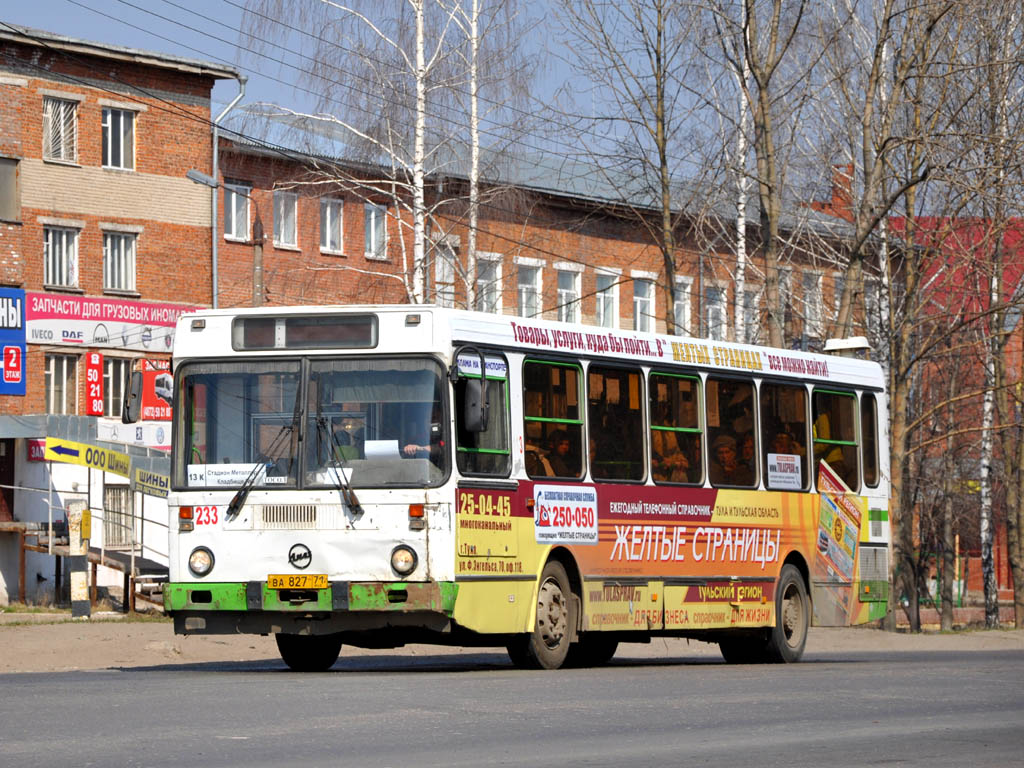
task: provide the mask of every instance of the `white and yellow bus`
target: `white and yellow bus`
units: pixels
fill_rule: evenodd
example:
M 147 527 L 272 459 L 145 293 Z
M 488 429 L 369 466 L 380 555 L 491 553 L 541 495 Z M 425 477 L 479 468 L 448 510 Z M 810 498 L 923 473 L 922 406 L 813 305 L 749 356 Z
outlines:
M 179 634 L 274 633 L 284 662 L 295 670 L 325 670 L 336 661 L 342 644 L 379 648 L 421 642 L 476 646 L 504 645 L 517 666 L 549 668 L 607 662 L 621 642 L 644 642 L 661 635 L 717 642 L 728 662 L 798 661 L 811 625 L 853 625 L 882 617 L 888 595 L 888 454 L 883 374 L 877 364 L 857 359 L 420 306 L 213 309 L 182 317 L 174 343 L 170 574 L 163 600 Z

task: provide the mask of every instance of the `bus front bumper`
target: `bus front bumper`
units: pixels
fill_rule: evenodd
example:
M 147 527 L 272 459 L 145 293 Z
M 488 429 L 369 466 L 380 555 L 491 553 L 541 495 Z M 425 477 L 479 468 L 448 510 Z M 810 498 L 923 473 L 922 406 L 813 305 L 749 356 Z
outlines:
M 182 634 L 268 633 L 281 632 L 320 634 L 377 629 L 392 626 L 405 626 L 441 630 L 453 616 L 458 587 L 454 582 L 331 582 L 327 588 L 306 590 L 271 590 L 264 581 L 238 583 L 167 583 L 163 588 L 165 612 L 175 619 L 175 632 Z

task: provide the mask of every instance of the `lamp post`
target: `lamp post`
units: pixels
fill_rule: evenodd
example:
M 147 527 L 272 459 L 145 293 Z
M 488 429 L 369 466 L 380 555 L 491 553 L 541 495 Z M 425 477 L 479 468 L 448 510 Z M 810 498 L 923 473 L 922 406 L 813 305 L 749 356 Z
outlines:
M 233 188 L 234 193 L 243 196 L 253 204 L 254 212 L 253 237 L 253 291 L 252 302 L 253 306 L 261 306 L 263 302 L 264 287 L 263 282 L 263 244 L 265 236 L 258 203 L 252 196 Z M 209 187 L 214 190 L 215 195 L 217 189 L 223 186 L 216 179 L 196 169 L 192 169 L 186 172 L 186 177 L 195 183 Z M 217 287 L 214 285 L 214 294 L 215 300 Z

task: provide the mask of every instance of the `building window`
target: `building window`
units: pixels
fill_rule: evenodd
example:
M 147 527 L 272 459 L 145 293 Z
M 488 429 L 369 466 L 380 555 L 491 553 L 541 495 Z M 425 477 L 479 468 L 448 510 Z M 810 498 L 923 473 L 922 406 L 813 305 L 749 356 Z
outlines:
M 476 283 L 475 306 L 476 310 L 489 313 L 499 313 L 501 306 L 501 284 L 502 262 L 499 254 L 495 254 L 496 258 L 485 258 L 478 253 Z
M 293 247 L 297 246 L 297 226 L 296 222 L 297 206 L 297 193 L 275 189 L 273 194 L 274 216 L 274 245 Z
M 596 322 L 597 326 L 613 328 L 617 326 L 618 288 L 619 276 L 615 274 L 600 273 L 596 274 Z
M 845 276 L 838 272 L 833 278 L 833 311 L 831 315 L 832 322 L 835 322 L 838 318 L 841 306 L 842 296 L 845 285 Z
M 103 240 L 104 268 L 104 290 L 134 292 L 136 288 L 136 235 L 132 234 L 112 233 L 104 233 Z
M 435 272 L 435 301 L 437 305 L 445 307 L 455 307 L 455 263 L 456 255 L 453 247 L 447 243 L 443 242 L 437 244 L 434 250 Z
M 45 391 L 47 414 L 73 414 L 77 412 L 77 397 L 76 374 L 77 357 L 70 355 L 46 355 L 45 384 Z
M 103 108 L 102 113 L 102 163 L 105 168 L 134 169 L 134 122 L 135 116 L 133 112 L 126 110 L 110 108 Z
M 822 308 L 822 275 L 806 272 L 802 274 L 804 308 L 804 336 L 811 339 L 821 339 L 824 334 Z
M 364 254 L 366 259 L 382 260 L 386 258 L 386 206 L 367 203 L 364 207 Z
M 48 97 L 44 97 L 43 155 L 45 159 L 73 162 L 76 160 L 77 141 L 76 118 L 77 103 L 73 101 Z
M 251 186 L 237 183 L 224 183 L 224 238 L 246 241 L 249 237 L 249 198 L 251 191 Z
M 705 291 L 705 305 L 706 337 L 715 340 L 725 340 L 727 333 L 726 298 L 724 288 L 717 286 L 706 286 Z
M 558 320 L 565 322 L 579 322 L 579 281 L 580 277 L 578 272 L 562 270 L 557 272 L 557 282 Z
M 0 158 L 0 220 L 11 221 L 20 221 L 21 211 L 19 181 L 19 160 L 11 158 Z
M 519 265 L 517 282 L 518 294 L 518 314 L 523 317 L 533 317 L 538 315 L 540 310 L 540 286 L 541 268 L 534 266 Z
M 650 280 L 634 279 L 633 315 L 634 319 L 634 330 L 644 332 L 650 332 L 651 328 L 654 309 L 653 294 L 653 284 Z
M 322 251 L 337 253 L 343 253 L 342 224 L 343 202 L 337 199 L 321 198 L 320 214 L 321 218 L 320 225 L 320 247 Z
M 690 335 L 691 309 L 691 297 L 690 293 L 692 284 L 691 279 L 676 277 L 676 286 L 673 317 L 675 325 L 675 333 L 679 335 Z
M 58 227 L 44 227 L 44 282 L 46 286 L 65 287 L 77 287 L 78 230 Z
M 120 358 L 105 357 L 104 362 L 104 416 L 108 417 L 119 418 L 122 410 L 125 378 L 131 367 L 131 360 Z

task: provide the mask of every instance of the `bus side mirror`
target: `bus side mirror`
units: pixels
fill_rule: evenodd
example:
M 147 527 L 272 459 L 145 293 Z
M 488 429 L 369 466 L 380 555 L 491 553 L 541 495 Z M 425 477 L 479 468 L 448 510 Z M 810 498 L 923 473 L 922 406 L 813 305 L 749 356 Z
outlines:
M 465 382 L 463 420 L 463 425 L 467 432 L 478 433 L 486 431 L 488 422 L 488 405 L 486 401 L 485 380 L 466 378 Z
M 124 390 L 125 394 L 122 409 L 122 422 L 128 424 L 137 422 L 140 416 L 142 400 L 143 382 L 143 375 L 141 371 L 131 371 L 126 375 Z

